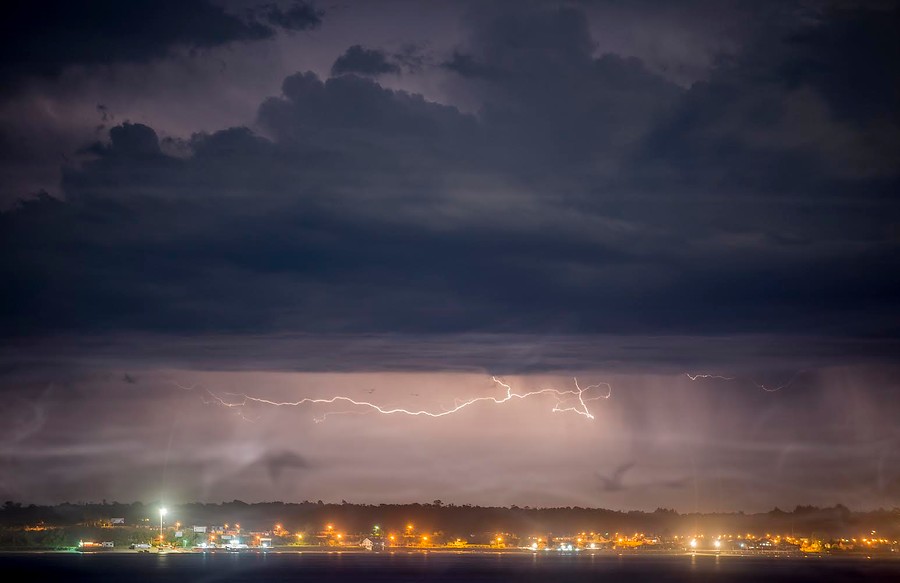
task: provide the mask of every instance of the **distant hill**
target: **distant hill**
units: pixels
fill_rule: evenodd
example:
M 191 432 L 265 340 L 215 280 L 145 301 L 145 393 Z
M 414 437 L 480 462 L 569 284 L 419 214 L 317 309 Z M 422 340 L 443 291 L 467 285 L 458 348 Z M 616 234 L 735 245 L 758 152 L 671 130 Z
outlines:
M 797 536 L 848 537 L 867 535 L 872 531 L 891 538 L 900 537 L 900 509 L 855 512 L 842 505 L 824 508 L 800 505 L 791 511 L 773 510 L 766 513 L 746 514 L 740 513 L 686 514 L 660 508 L 652 512 L 573 507 L 543 508 L 519 507 L 487 507 L 445 504 L 438 500 L 430 503 L 364 505 L 344 502 L 339 504 L 307 501 L 297 503 L 269 502 L 248 504 L 239 500 L 217 504 L 193 503 L 168 506 L 167 521 L 190 525 L 242 524 L 245 529 L 266 530 L 282 523 L 287 530 L 314 532 L 322 529 L 325 524 L 334 524 L 346 532 L 369 532 L 376 523 L 384 529 L 402 530 L 410 522 L 421 532 L 441 532 L 450 537 L 468 537 L 480 533 L 510 532 L 525 536 L 551 533 L 556 534 L 590 532 L 653 533 L 662 536 L 733 533 L 791 533 Z M 94 524 L 114 518 L 124 518 L 127 525 L 158 524 L 158 503 L 65 503 L 52 506 L 24 505 L 8 500 L 0 509 L 0 525 L 7 527 L 22 527 L 30 525 L 67 526 L 78 524 Z

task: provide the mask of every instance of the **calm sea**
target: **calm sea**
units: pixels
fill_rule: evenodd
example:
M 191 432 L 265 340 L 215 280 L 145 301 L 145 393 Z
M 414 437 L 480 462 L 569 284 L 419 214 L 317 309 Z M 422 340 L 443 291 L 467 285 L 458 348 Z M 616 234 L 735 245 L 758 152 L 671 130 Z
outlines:
M 241 582 L 254 583 L 300 581 L 315 582 L 485 582 L 508 581 L 513 583 L 538 582 L 544 583 L 600 581 L 610 583 L 642 581 L 665 583 L 692 582 L 816 582 L 900 582 L 900 560 L 816 558 L 788 558 L 689 556 L 650 556 L 487 554 L 480 555 L 416 554 L 278 554 L 144 554 L 109 553 L 89 555 L 67 554 L 0 554 L 0 570 L 4 581 L 127 582 Z

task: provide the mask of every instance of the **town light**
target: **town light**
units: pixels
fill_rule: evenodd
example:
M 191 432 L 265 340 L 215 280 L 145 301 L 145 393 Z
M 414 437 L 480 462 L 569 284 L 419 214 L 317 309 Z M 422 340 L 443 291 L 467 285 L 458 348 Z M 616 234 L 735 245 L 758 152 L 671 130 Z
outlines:
M 163 533 L 163 517 L 167 514 L 167 510 L 164 506 L 159 508 L 160 520 L 160 527 L 159 544 L 161 549 L 164 540 Z

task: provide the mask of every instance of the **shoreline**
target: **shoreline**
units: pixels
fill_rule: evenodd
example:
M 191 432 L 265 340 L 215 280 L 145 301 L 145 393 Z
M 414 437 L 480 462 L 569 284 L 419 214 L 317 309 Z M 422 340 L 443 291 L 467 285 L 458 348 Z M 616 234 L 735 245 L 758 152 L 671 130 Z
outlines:
M 866 561 L 873 560 L 900 560 L 900 553 L 894 552 L 866 553 L 831 553 L 753 552 L 657 551 L 619 551 L 615 550 L 551 551 L 536 551 L 529 549 L 408 549 L 402 548 L 380 551 L 368 551 L 364 549 L 326 549 L 314 548 L 304 549 L 288 548 L 248 549 L 237 551 L 222 549 L 186 550 L 176 549 L 161 552 L 156 551 L 142 552 L 130 549 L 115 549 L 84 551 L 68 549 L 22 549 L 8 548 L 0 549 L 0 556 L 21 555 L 46 555 L 113 556 L 120 557 L 126 555 L 143 556 L 177 555 L 181 556 L 236 555 L 256 556 L 261 555 L 298 555 L 323 556 L 328 555 L 379 556 L 388 557 L 400 555 L 413 556 L 417 555 L 464 556 L 526 556 L 556 558 L 568 557 L 637 558 L 682 557 L 688 558 L 767 559 L 813 559 Z

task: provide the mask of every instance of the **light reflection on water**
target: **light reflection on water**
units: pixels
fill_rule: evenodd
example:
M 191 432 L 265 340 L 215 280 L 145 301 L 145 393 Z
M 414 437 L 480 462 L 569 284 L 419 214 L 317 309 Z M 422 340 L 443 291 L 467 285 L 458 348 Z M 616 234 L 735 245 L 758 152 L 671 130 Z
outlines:
M 492 553 L 463 555 L 438 553 L 384 554 L 345 553 L 273 553 L 185 554 L 175 553 L 159 556 L 143 554 L 113 553 L 90 555 L 68 554 L 0 554 L 0 569 L 5 574 L 27 576 L 27 580 L 78 583 L 90 581 L 213 581 L 227 583 L 251 583 L 326 580 L 333 583 L 356 581 L 401 583 L 414 581 L 467 582 L 511 581 L 515 583 L 540 582 L 567 582 L 578 583 L 601 580 L 610 583 L 630 581 L 707 582 L 747 582 L 764 580 L 770 583 L 825 581 L 841 582 L 878 581 L 900 581 L 900 560 L 867 560 L 863 559 L 742 557 L 690 555 L 665 556 L 615 555 L 596 553 L 572 554 Z

